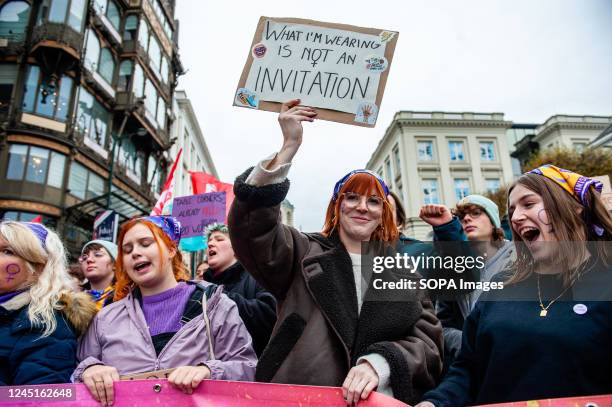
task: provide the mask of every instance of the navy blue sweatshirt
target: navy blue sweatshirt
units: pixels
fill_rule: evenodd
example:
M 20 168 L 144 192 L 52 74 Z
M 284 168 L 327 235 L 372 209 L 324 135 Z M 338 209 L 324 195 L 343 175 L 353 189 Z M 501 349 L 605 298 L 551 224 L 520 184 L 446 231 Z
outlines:
M 490 292 L 483 296 L 464 323 L 461 352 L 441 384 L 435 389 L 425 394 L 423 399 L 432 402 L 436 407 L 496 403 L 515 401 L 602 394 L 612 394 L 612 376 L 609 372 L 612 362 L 612 272 L 599 265 L 583 276 L 558 300 L 549 307 L 547 317 L 541 317 L 536 275 L 496 293 Z M 540 286 L 544 307 L 564 290 L 562 281 L 555 275 L 540 275 Z

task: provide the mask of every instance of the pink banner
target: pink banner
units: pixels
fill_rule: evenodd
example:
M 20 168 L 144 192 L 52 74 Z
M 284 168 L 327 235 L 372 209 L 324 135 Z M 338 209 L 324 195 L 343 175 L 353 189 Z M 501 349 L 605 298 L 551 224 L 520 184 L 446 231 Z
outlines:
M 155 380 L 116 381 L 114 388 L 116 397 L 112 407 L 132 407 L 169 406 L 186 407 L 195 406 L 218 407 L 289 407 L 293 406 L 326 407 L 347 407 L 343 398 L 341 389 L 332 387 L 323 387 L 224 381 L 205 380 L 192 395 L 187 395 L 171 386 L 167 380 Z M 1 406 L 38 407 L 42 406 L 57 407 L 100 407 L 100 403 L 94 400 L 85 386 L 81 384 L 75 385 L 50 385 L 28 386 L 27 389 L 36 389 L 35 394 L 53 394 L 55 389 L 56 397 L 43 401 L 29 400 L 25 397 L 8 399 L 3 397 Z M 374 391 L 368 399 L 359 403 L 359 407 L 408 407 L 403 403 Z M 70 394 L 72 399 L 57 397 L 57 390 L 64 390 L 61 394 L 67 395 L 66 388 L 74 390 L 75 394 Z M 11 389 L 25 388 L 26 386 L 10 386 Z M 13 396 L 24 392 L 12 391 Z
M 602 395 L 598 396 L 592 396 L 569 398 L 562 398 L 531 401 L 525 401 L 497 404 L 493 404 L 478 406 L 479 407 L 612 407 L 612 395 Z

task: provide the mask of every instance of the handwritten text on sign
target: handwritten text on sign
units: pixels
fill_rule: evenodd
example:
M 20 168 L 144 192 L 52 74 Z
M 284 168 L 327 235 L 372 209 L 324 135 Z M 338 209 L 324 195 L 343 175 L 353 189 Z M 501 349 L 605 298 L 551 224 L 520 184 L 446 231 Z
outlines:
M 386 45 L 396 33 L 384 30 L 378 34 L 372 34 L 336 28 L 323 27 L 315 25 L 276 21 L 265 19 L 261 36 L 256 36 L 256 42 L 251 51 L 252 61 L 244 86 L 238 89 L 235 100 L 236 105 L 257 108 L 260 101 L 277 102 L 281 103 L 292 98 L 300 98 L 305 105 L 363 116 L 364 104 L 369 105 L 365 121 L 371 116 L 374 122 L 378 107 L 376 103 L 381 77 L 388 68 L 390 63 L 385 56 Z
M 225 214 L 226 196 L 225 192 L 208 193 L 174 198 L 172 212 L 172 216 L 176 217 L 181 223 L 181 238 L 193 237 L 202 235 L 206 226 L 216 222 L 224 222 L 225 218 Z

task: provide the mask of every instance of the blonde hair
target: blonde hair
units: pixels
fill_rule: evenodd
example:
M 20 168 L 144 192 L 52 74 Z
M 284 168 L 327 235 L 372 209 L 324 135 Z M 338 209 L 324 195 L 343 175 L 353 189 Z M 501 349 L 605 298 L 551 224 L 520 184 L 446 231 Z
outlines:
M 45 337 L 50 335 L 56 330 L 57 324 L 54 311 L 61 308 L 59 302 L 60 298 L 63 294 L 76 291 L 76 286 L 68 272 L 65 250 L 61 241 L 57 234 L 48 228 L 45 243 L 46 248 L 43 247 L 38 237 L 32 232 L 28 226 L 22 223 L 13 221 L 2 221 L 0 225 L 0 235 L 17 256 L 25 261 L 28 272 L 35 276 L 35 280 L 29 287 L 30 301 L 28 309 L 28 317 L 32 325 L 44 328 L 42 336 Z

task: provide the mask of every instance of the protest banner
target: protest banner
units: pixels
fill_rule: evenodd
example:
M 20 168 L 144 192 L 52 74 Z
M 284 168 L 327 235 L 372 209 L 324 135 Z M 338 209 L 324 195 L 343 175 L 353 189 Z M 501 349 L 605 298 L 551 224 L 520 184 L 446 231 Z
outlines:
M 185 407 L 194 406 L 220 407 L 225 406 L 258 407 L 295 407 L 299 406 L 322 407 L 346 407 L 346 402 L 342 396 L 342 389 L 335 387 L 307 386 L 265 383 L 207 380 L 203 381 L 193 394 L 188 395 L 170 385 L 165 379 L 119 381 L 114 383 L 115 398 L 113 406 L 118 407 L 148 406 L 152 405 Z M 8 386 L 0 387 L 0 404 L 26 407 L 72 407 L 76 405 L 82 407 L 99 407 L 100 403 L 93 398 L 84 384 L 56 384 L 52 385 Z M 612 395 L 607 395 L 523 401 L 488 405 L 479 407 L 531 407 L 536 406 L 559 407 L 591 406 L 604 407 L 612 407 Z M 406 404 L 377 392 L 372 392 L 369 398 L 359 402 L 359 407 L 409 407 Z M 31 393 L 42 394 L 59 394 L 59 397 L 34 398 Z
M 226 192 L 226 215 L 230 214 L 228 213 L 234 198 L 233 184 L 225 183 L 220 181 L 212 175 L 204 172 L 188 171 L 191 177 L 193 192 L 194 195 L 212 192 Z
M 178 197 L 174 198 L 172 209 L 172 216 L 178 219 L 181 224 L 181 239 L 179 249 L 187 251 L 197 251 L 206 248 L 206 243 L 203 237 L 203 233 L 207 225 L 217 222 L 226 223 L 226 192 L 214 192 L 203 194 Z
M 399 32 L 301 19 L 260 17 L 245 66 L 234 95 L 234 105 L 255 109 L 278 112 L 283 101 L 297 98 L 301 99 L 301 104 L 317 108 L 319 114 L 316 118 L 361 126 L 374 127 L 381 104 Z
M 300 406 L 321 407 L 346 407 L 346 402 L 343 397 L 341 388 L 332 387 L 306 386 L 247 382 L 204 380 L 191 395 L 185 394 L 171 385 L 164 379 L 154 380 L 135 380 L 119 381 L 114 383 L 114 407 L 154 406 L 185 407 L 194 406 L 221 407 L 230 406 L 253 407 L 296 407 Z M 66 395 L 70 389 L 70 398 L 58 397 L 35 401 L 27 398 L 14 399 L 0 398 L 3 401 L 8 401 L 23 407 L 38 407 L 48 405 L 54 407 L 99 407 L 100 403 L 93 398 L 84 384 L 58 384 L 56 385 L 10 386 L 0 387 L 8 397 L 10 389 L 15 394 L 22 394 L 19 390 L 23 388 L 44 390 L 45 394 L 63 390 L 60 394 Z M 409 407 L 404 403 L 379 393 L 372 392 L 369 398 L 359 402 L 359 407 Z
M 110 210 L 106 210 L 99 213 L 96 217 L 94 221 L 94 229 L 92 239 L 107 240 L 113 242 L 117 242 L 117 236 L 119 221 L 119 215 L 114 211 Z

